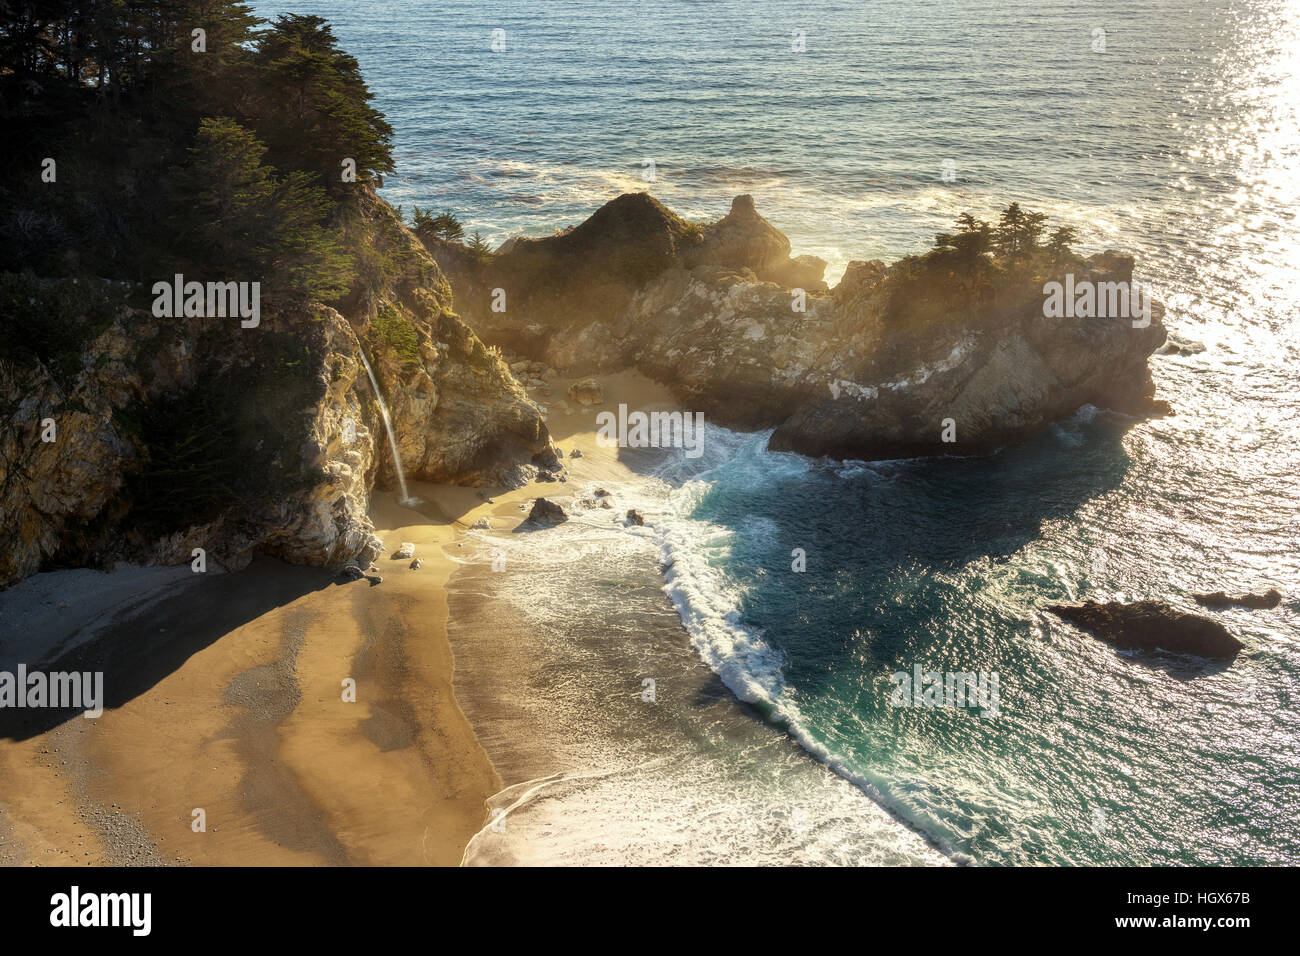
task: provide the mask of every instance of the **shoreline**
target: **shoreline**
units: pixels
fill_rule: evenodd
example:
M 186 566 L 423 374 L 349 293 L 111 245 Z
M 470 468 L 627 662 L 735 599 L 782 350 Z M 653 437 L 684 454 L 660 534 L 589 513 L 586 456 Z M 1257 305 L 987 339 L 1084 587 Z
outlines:
M 372 491 L 370 512 L 386 553 L 375 560 L 383 583 L 343 582 L 328 570 L 291 566 L 261 556 L 241 572 L 194 574 L 187 566 L 58 571 L 35 575 L 0 595 L 0 659 L 58 670 L 104 670 L 106 711 L 96 720 L 44 712 L 0 711 L 0 863 L 15 865 L 175 865 L 459 864 L 469 842 L 488 821 L 488 803 L 504 786 L 453 694 L 454 659 L 447 633 L 447 584 L 458 567 L 455 552 L 470 524 L 489 515 L 494 524 L 521 523 L 530 499 L 577 489 L 575 484 L 536 483 L 503 492 L 409 481 L 413 507 L 398 504 L 396 491 Z M 554 440 L 566 451 L 594 448 L 594 424 L 581 441 L 575 434 L 595 413 L 566 404 L 567 379 L 539 400 L 550 409 Z M 657 401 L 658 387 L 631 374 L 609 377 L 627 400 Z M 390 557 L 402 540 L 414 543 L 421 569 Z M 356 680 L 356 703 L 342 701 L 342 680 Z M 195 811 L 202 809 L 206 829 L 196 833 Z M 583 475 L 617 472 L 585 467 Z
M 452 522 L 433 524 L 396 504 L 391 493 L 375 492 L 371 506 L 389 555 L 402 540 L 415 542 L 424 567 L 380 557 L 383 584 L 343 583 L 329 571 L 258 559 L 245 571 L 217 574 L 152 597 L 142 612 L 125 614 L 51 669 L 103 669 L 107 707 L 98 720 L 4 711 L 0 743 L 0 863 L 25 865 L 347 865 L 455 865 L 485 816 L 484 801 L 500 784 L 451 692 L 453 663 L 446 637 L 445 583 L 454 566 L 439 549 L 455 535 Z M 62 572 L 37 576 L 38 585 L 58 594 Z M 342 701 L 342 680 L 356 680 L 356 703 Z M 112 591 L 118 584 L 113 571 L 97 584 Z M 203 810 L 205 831 L 194 831 L 195 809 Z M 5 594 L 13 602 L 27 593 L 21 587 Z M 93 586 L 80 600 L 98 601 Z M 34 716 L 52 726 L 23 724 Z
M 396 490 L 372 492 L 370 514 L 385 545 L 376 586 L 262 558 L 245 570 L 177 584 L 188 569 L 143 569 L 169 579 L 83 643 L 49 640 L 66 651 L 55 669 L 104 668 L 107 708 L 100 719 L 69 718 L 38 733 L 0 723 L 0 863 L 52 865 L 426 865 L 711 862 L 947 863 L 925 840 L 743 703 L 701 659 L 667 592 L 649 531 L 623 526 L 628 506 L 654 516 L 656 501 L 645 497 L 660 452 L 601 447 L 594 416 L 621 403 L 643 410 L 679 409 L 669 392 L 636 372 L 602 376 L 604 403 L 583 408 L 567 401 L 568 378 L 555 378 L 535 392 L 567 469 L 567 482 L 535 482 L 509 491 L 407 482 L 413 501 L 399 505 Z M 530 502 L 538 496 L 562 501 L 571 520 L 546 531 L 524 526 Z M 546 624 L 519 607 L 515 587 L 532 603 L 558 602 Z M 421 569 L 391 557 L 402 541 L 414 543 Z M 43 593 L 56 593 L 69 571 L 36 577 Z M 587 496 L 599 486 L 612 490 L 612 508 L 599 508 Z M 659 700 L 645 704 L 644 675 L 657 677 Z M 356 704 L 340 700 L 344 677 L 356 680 Z M 504 552 L 509 574 L 492 573 L 489 557 Z M 111 598 L 124 580 L 112 572 L 100 582 Z M 195 807 L 206 813 L 206 832 L 190 829 Z M 103 600 L 91 587 L 80 601 Z M 846 836 L 859 847 L 845 857 Z M 730 806 L 744 822 L 727 821 Z

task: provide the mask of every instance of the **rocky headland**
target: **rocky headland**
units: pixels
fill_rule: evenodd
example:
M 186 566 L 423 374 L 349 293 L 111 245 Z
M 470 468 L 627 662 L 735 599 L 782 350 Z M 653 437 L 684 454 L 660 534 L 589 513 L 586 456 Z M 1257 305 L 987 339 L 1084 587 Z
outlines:
M 43 568 L 188 562 L 199 547 L 217 567 L 242 568 L 257 551 L 294 563 L 330 566 L 371 561 L 379 550 L 366 509 L 374 483 L 394 486 L 395 467 L 362 356 L 368 356 L 390 412 L 399 458 L 408 476 L 441 483 L 514 486 L 561 470 L 540 411 L 502 358 L 503 350 L 574 377 L 635 370 L 668 387 L 683 406 L 731 428 L 774 429 L 770 447 L 818 456 L 867 459 L 987 452 L 1091 404 L 1137 415 L 1159 412 L 1146 359 L 1166 340 L 1158 302 L 1145 325 L 1126 317 L 1046 319 L 1043 283 L 1070 273 L 1075 283 L 1132 283 L 1132 259 L 1110 251 L 1083 259 L 1065 248 L 1012 260 L 982 253 L 971 262 L 934 253 L 894 263 L 852 262 L 834 289 L 823 282 L 824 261 L 790 254 L 790 242 L 741 195 L 716 223 L 688 223 L 645 193 L 619 196 L 576 227 L 543 239 L 513 238 L 495 253 L 415 234 L 368 184 L 358 191 L 343 239 L 371 262 L 338 300 L 270 299 L 257 328 L 213 318 L 154 318 L 132 284 L 10 274 L 2 302 L 11 323 L 0 348 L 0 405 L 8 425 L 0 441 L 1 587 Z M 579 404 L 601 402 L 599 380 L 575 384 Z
M 686 221 L 645 193 L 610 200 L 582 224 L 547 238 L 513 238 L 493 254 L 457 243 L 427 236 L 423 242 L 449 278 L 459 311 L 483 339 L 571 375 L 597 375 L 631 367 L 668 386 L 685 407 L 705 412 L 713 422 L 742 429 L 774 429 L 770 447 L 813 455 L 867 460 L 987 451 L 1069 416 L 1086 403 L 1139 416 L 1168 410 L 1156 400 L 1147 360 L 1166 341 L 1159 302 L 1145 325 L 1126 317 L 1045 318 L 1044 283 L 1071 274 L 1075 283 L 1132 283 L 1133 259 L 1110 251 L 1083 259 L 1063 248 L 1014 260 L 979 254 L 970 262 L 944 255 L 915 256 L 893 263 L 854 261 L 834 289 L 823 281 L 825 262 L 812 256 L 791 257 L 789 240 L 757 212 L 751 196 L 737 196 L 725 218 L 704 225 Z

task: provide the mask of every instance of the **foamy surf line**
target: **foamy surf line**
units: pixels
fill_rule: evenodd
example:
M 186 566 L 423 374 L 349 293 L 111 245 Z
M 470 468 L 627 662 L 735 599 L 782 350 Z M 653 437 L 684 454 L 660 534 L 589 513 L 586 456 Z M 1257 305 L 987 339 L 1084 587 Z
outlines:
M 955 863 L 971 863 L 970 857 L 954 848 L 941 834 L 948 829 L 931 814 L 919 813 L 890 797 L 885 784 L 852 767 L 813 736 L 797 704 L 789 699 L 781 670 L 781 655 L 763 640 L 761 632 L 742 623 L 739 596 L 724 574 L 709 559 L 713 556 L 725 558 L 733 532 L 729 528 L 685 516 L 714 482 L 722 481 L 728 468 L 739 472 L 744 481 L 770 481 L 809 469 L 813 462 L 800 456 L 766 451 L 766 433 L 743 434 L 709 426 L 710 449 L 724 448 L 723 460 L 710 461 L 669 496 L 680 510 L 648 514 L 645 532 L 652 535 L 658 547 L 665 592 L 676 610 L 697 654 L 735 696 L 758 709 L 769 723 L 786 732 L 812 757 L 859 790 L 903 826 L 914 831 Z M 661 476 L 671 475 L 680 462 L 668 462 L 656 472 Z

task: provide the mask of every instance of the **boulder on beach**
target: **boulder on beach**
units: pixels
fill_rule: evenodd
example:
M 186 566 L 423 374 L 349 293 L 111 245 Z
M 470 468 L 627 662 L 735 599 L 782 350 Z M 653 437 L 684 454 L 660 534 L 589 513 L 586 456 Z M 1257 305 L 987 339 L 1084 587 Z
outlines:
M 413 543 L 409 542 L 401 542 L 399 549 L 391 557 L 396 560 L 399 559 L 405 560 L 413 557 L 415 547 Z
M 1179 610 L 1158 601 L 1117 602 L 1103 603 L 1087 601 L 1080 605 L 1052 605 L 1045 609 L 1119 649 L 1150 651 L 1160 650 L 1217 659 L 1232 659 L 1244 646 L 1216 621 Z
M 543 523 L 559 523 L 567 520 L 567 515 L 561 506 L 543 497 L 535 500 L 527 520 L 532 522 Z
M 603 388 L 599 382 L 591 377 L 573 383 L 569 386 L 568 393 L 571 399 L 584 407 L 603 404 L 604 400 Z
M 470 530 L 491 530 L 491 521 L 486 515 L 475 520 L 470 526 Z
M 1192 594 L 1198 604 L 1216 610 L 1220 610 L 1235 606 L 1251 609 L 1272 609 L 1277 607 L 1283 598 L 1280 592 L 1275 589 L 1270 589 L 1261 594 L 1248 593 L 1236 596 L 1229 596 L 1222 591 Z

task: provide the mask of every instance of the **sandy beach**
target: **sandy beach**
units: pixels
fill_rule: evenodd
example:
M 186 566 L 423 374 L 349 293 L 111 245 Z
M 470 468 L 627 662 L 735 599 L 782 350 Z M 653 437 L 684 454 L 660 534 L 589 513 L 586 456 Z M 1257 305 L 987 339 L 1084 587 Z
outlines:
M 468 525 L 488 515 L 495 528 L 521 523 L 529 499 L 575 486 L 540 482 L 513 491 L 436 486 L 413 480 L 410 493 L 422 503 L 403 508 L 392 493 L 375 490 L 370 511 L 388 552 L 375 561 L 383 583 L 345 582 L 327 570 L 294 567 L 261 557 L 239 573 L 198 575 L 183 568 L 40 574 L 0 595 L 4 657 L 53 670 L 104 670 L 107 707 L 98 719 L 6 713 L 0 739 L 0 863 L 51 865 L 158 864 L 237 865 L 458 865 L 468 842 L 487 822 L 487 802 L 503 785 L 452 693 L 453 659 L 447 636 L 447 582 L 457 565 L 452 558 Z M 568 380 L 557 380 L 537 400 L 549 407 L 548 422 L 574 483 L 626 476 L 615 450 L 596 445 L 593 409 L 564 401 Z M 631 373 L 605 378 L 606 408 L 621 401 L 639 409 L 671 405 L 667 392 Z M 402 541 L 414 543 L 422 567 L 389 557 Z M 356 680 L 356 702 L 343 701 L 344 680 Z

